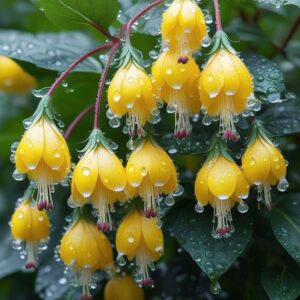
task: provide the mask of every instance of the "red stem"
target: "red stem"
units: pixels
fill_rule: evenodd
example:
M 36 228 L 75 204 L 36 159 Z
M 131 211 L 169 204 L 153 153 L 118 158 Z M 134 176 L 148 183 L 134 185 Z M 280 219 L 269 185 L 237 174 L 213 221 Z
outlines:
M 81 62 L 94 54 L 106 49 L 111 48 L 113 44 L 112 43 L 109 43 L 102 45 L 95 48 L 84 54 L 77 59 L 60 75 L 53 84 L 46 95 L 51 96 L 54 92 L 56 89 L 62 82 Z
M 219 1 L 218 0 L 214 0 L 215 15 L 216 21 L 216 31 L 221 31 L 222 29 L 222 25 L 220 13 Z
M 68 139 L 70 135 L 81 120 L 87 115 L 94 109 L 94 104 L 91 104 L 80 113 L 76 116 L 76 117 L 71 123 L 67 129 L 64 134 L 64 138 L 67 140 Z
M 142 10 L 129 20 L 129 21 L 126 26 L 126 38 L 128 42 L 130 39 L 130 32 L 133 25 L 138 19 L 150 10 L 155 7 L 163 3 L 165 1 L 161 0 L 157 0 L 155 1 L 142 9 Z
M 99 87 L 97 95 L 97 99 L 95 105 L 94 127 L 95 129 L 98 128 L 99 128 L 99 119 L 101 103 L 102 98 L 105 85 L 106 78 L 109 70 L 110 65 L 116 51 L 120 45 L 120 41 L 118 40 L 113 46 L 110 51 L 107 61 L 100 80 Z
M 300 15 L 295 21 L 292 26 L 288 33 L 288 34 L 284 40 L 281 45 L 278 49 L 279 52 L 284 52 L 285 48 L 289 45 L 288 44 L 296 32 L 298 28 L 300 25 Z

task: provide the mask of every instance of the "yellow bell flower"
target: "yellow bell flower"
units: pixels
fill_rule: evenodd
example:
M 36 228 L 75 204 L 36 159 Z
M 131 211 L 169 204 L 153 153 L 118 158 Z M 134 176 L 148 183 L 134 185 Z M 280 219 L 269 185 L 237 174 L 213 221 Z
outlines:
M 104 290 L 104 300 L 144 300 L 145 298 L 143 289 L 138 286 L 133 279 L 132 276 L 126 275 L 124 276 L 116 276 L 110 279 L 107 283 Z
M 151 81 L 144 69 L 136 63 L 130 60 L 127 64 L 121 67 L 114 76 L 109 86 L 108 93 L 108 104 L 112 113 L 118 117 L 121 117 L 127 113 L 127 118 L 126 122 L 129 128 L 129 133 L 132 137 L 135 132 L 135 128 L 137 128 L 137 134 L 141 135 L 142 129 L 146 122 L 150 120 L 152 116 L 152 112 L 156 110 L 156 101 L 153 94 Z
M 200 70 L 192 57 L 188 55 L 183 59 L 178 52 L 169 50 L 162 53 L 158 59 L 153 65 L 152 70 L 152 81 L 155 95 L 161 100 L 167 103 L 167 112 L 175 114 L 175 131 L 174 135 L 179 138 L 183 138 L 189 135 L 191 131 L 190 116 L 198 114 L 200 112 L 201 104 L 200 98 L 198 92 L 197 86 L 200 76 Z
M 144 212 L 147 217 L 155 217 L 157 214 L 157 200 L 162 193 L 167 194 L 172 194 L 178 187 L 178 185 L 176 169 L 170 157 L 153 139 L 148 137 L 142 141 L 140 145 L 133 151 L 128 160 L 126 167 L 126 173 L 129 186 L 130 185 L 137 190 L 137 194 L 141 197 L 144 203 Z
M 260 202 L 263 201 L 267 208 L 271 209 L 271 195 L 270 193 L 271 185 L 276 185 L 278 182 L 278 191 L 285 191 L 288 187 L 288 183 L 286 179 L 286 171 L 287 173 L 286 161 L 281 153 L 265 135 L 258 134 L 248 146 L 242 158 L 242 165 L 244 174 L 250 183 L 257 186 L 258 194 L 257 200 Z
M 25 266 L 26 269 L 31 269 L 37 267 L 38 255 L 39 251 L 43 250 L 49 238 L 50 224 L 47 213 L 44 211 L 39 211 L 35 204 L 33 204 L 30 198 L 21 203 L 19 207 L 16 208 L 11 220 L 11 232 L 14 240 L 13 245 L 15 249 L 19 250 L 23 249 L 26 253 L 27 259 Z
M 197 175 L 194 188 L 196 197 L 198 202 L 195 208 L 197 212 L 203 212 L 203 207 L 209 204 L 214 208 L 214 227 L 212 233 L 213 237 L 218 238 L 230 236 L 234 229 L 232 222 L 231 209 L 237 201 L 239 204 L 238 210 L 243 213 L 247 211 L 247 205 L 242 201 L 248 197 L 250 186 L 248 182 L 240 169 L 232 159 L 228 155 L 218 154 L 217 156 L 213 157 L 203 165 Z
M 155 218 L 146 218 L 142 213 L 137 210 L 135 210 L 126 216 L 118 228 L 116 236 L 116 246 L 118 253 L 118 258 L 123 257 L 125 254 L 130 261 L 135 260 L 137 267 L 137 282 L 141 285 L 153 285 L 153 282 L 149 275 L 148 268 L 152 266 L 153 262 L 159 259 L 163 253 L 163 234 L 161 229 L 158 225 L 158 220 Z
M 90 201 L 98 213 L 98 220 L 97 225 L 101 231 L 107 231 L 112 229 L 112 224 L 109 210 L 114 211 L 114 203 L 117 201 L 123 201 L 128 198 L 126 189 L 125 191 L 127 182 L 125 170 L 120 160 L 113 152 L 113 151 L 101 144 L 97 144 L 87 150 L 74 169 L 72 180 L 72 201 L 77 205 L 81 206 Z
M 71 162 L 68 147 L 65 140 L 56 126 L 53 121 L 49 119 L 46 115 L 42 115 L 41 117 L 34 121 L 30 127 L 25 132 L 25 133 L 17 147 L 15 155 L 16 169 L 19 174 L 27 174 L 28 178 L 36 183 L 38 191 L 37 202 L 38 209 L 51 209 L 53 206 L 51 187 L 56 183 L 65 179 L 69 171 Z
M 23 70 L 16 62 L 9 58 L 4 56 L 0 56 L 0 91 L 8 93 L 15 93 L 22 94 L 32 90 L 36 87 L 36 82 L 35 78 Z
M 248 100 L 253 94 L 253 84 L 251 76 L 245 64 L 238 58 L 237 54 L 230 51 L 225 48 L 221 48 L 212 54 L 201 75 L 199 82 L 199 91 L 203 107 L 206 111 L 208 116 L 213 117 L 218 117 L 220 122 L 220 132 L 225 139 L 235 141 L 238 137 L 234 124 L 235 122 L 235 116 L 242 113 L 246 107 Z
M 205 19 L 202 11 L 196 3 L 192 0 L 174 0 L 172 3 L 164 13 L 161 27 L 162 35 L 163 42 L 169 44 L 171 49 L 177 49 L 184 55 L 189 53 L 196 52 L 199 48 L 202 40 L 207 37 L 207 32 L 206 28 Z
M 100 269 L 108 271 L 113 268 L 113 257 L 111 244 L 104 234 L 97 229 L 96 225 L 81 215 L 77 217 L 65 233 L 61 241 L 59 253 L 61 258 L 65 265 L 73 271 L 79 283 L 83 288 L 82 299 L 90 299 L 89 285 L 94 284 L 92 273 Z

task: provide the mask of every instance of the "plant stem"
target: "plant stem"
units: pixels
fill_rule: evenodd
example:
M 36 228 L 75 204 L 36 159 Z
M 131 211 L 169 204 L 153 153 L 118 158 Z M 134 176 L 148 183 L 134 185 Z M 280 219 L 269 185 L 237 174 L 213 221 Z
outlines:
M 94 104 L 92 104 L 87 107 L 80 113 L 76 116 L 76 117 L 71 123 L 67 129 L 64 134 L 64 138 L 67 140 L 75 128 L 83 118 L 91 112 L 94 108 Z
M 222 29 L 222 25 L 220 13 L 219 1 L 217 0 L 213 0 L 214 2 L 215 13 L 216 25 L 216 31 L 221 31 Z
M 118 38 L 114 36 L 112 36 L 106 29 L 101 26 L 93 22 L 88 23 L 98 31 L 104 35 L 104 36 L 113 41 L 116 41 Z
M 99 87 L 97 95 L 97 99 L 95 105 L 94 127 L 95 129 L 98 128 L 99 128 L 99 119 L 101 103 L 102 98 L 105 85 L 106 78 L 109 70 L 110 65 L 116 51 L 120 45 L 120 40 L 119 40 L 113 44 L 113 46 L 110 51 L 107 61 L 100 80 Z
M 157 0 L 155 1 L 142 9 L 142 10 L 129 20 L 129 21 L 126 26 L 126 40 L 129 41 L 130 41 L 130 32 L 133 25 L 138 19 L 150 10 L 155 7 L 163 3 L 165 1 L 163 0 Z
M 288 33 L 288 34 L 284 40 L 281 45 L 278 49 L 279 52 L 284 52 L 285 48 L 289 45 L 288 44 L 294 35 L 300 25 L 300 15 L 295 21 L 292 26 Z
M 77 59 L 60 75 L 53 84 L 47 94 L 49 96 L 51 96 L 54 92 L 56 89 L 69 74 L 74 70 L 76 66 L 78 66 L 81 62 L 94 54 L 106 49 L 111 48 L 113 44 L 112 43 L 109 43 L 102 45 L 95 48 L 84 54 Z

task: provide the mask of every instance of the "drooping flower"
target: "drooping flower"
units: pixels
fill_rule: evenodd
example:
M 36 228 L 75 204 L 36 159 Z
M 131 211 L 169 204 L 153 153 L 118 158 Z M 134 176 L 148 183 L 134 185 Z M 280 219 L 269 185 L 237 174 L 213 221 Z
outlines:
M 131 262 L 134 258 L 137 267 L 136 274 L 136 280 L 139 285 L 153 285 L 153 282 L 149 275 L 148 267 L 153 268 L 153 262 L 158 260 L 163 253 L 163 234 L 161 229 L 158 225 L 158 220 L 155 218 L 146 218 L 139 210 L 134 210 L 125 217 L 118 229 L 116 236 L 116 247 L 119 254 L 119 258 L 125 255 Z
M 200 113 L 201 103 L 197 87 L 200 75 L 200 70 L 193 58 L 189 54 L 183 61 L 178 51 L 169 50 L 162 53 L 158 59 L 153 65 L 152 70 L 152 81 L 155 95 L 161 100 L 167 103 L 167 112 L 175 114 L 175 126 L 174 135 L 179 138 L 183 138 L 189 135 L 192 129 L 190 122 L 190 116 Z
M 127 115 L 126 123 L 128 127 L 130 136 L 134 136 L 135 132 L 140 136 L 142 133 L 142 128 L 152 117 L 152 112 L 154 112 L 156 108 L 156 101 L 153 95 L 151 80 L 145 71 L 137 61 L 130 59 L 123 64 L 114 76 L 109 86 L 108 93 L 108 102 L 110 110 L 115 116 L 120 117 Z
M 30 91 L 36 87 L 36 82 L 35 78 L 23 70 L 16 62 L 9 58 L 4 56 L 0 56 L 0 70 L 1 68 L 0 77 L 0 91 L 11 93 L 15 93 L 22 94 Z
M 210 118 L 219 118 L 220 124 L 220 132 L 226 140 L 236 140 L 238 137 L 235 127 L 236 116 L 244 111 L 250 98 L 253 97 L 253 84 L 251 76 L 247 68 L 238 56 L 234 49 L 230 45 L 227 37 L 224 32 L 218 31 L 214 38 L 215 42 L 214 49 L 201 75 L 199 83 L 199 91 L 203 107 Z
M 174 0 L 172 3 L 164 13 L 163 15 L 162 26 L 161 26 L 163 42 L 168 44 L 171 49 L 177 49 L 181 53 L 182 57 L 197 51 L 199 48 L 202 40 L 207 37 L 207 32 L 206 28 L 205 19 L 202 11 L 196 3 L 192 0 Z
M 83 213 L 79 212 L 78 210 L 74 213 L 78 213 L 78 214 L 66 232 L 65 232 L 60 244 L 60 256 L 65 265 L 72 271 L 74 272 L 76 283 L 82 286 L 82 293 L 81 300 L 93 299 L 92 298 L 89 292 L 89 286 L 96 283 L 93 274 L 95 271 L 100 270 L 110 271 L 113 267 L 113 257 L 111 244 L 104 234 L 98 230 L 95 224 L 86 218 Z
M 46 98 L 41 101 L 39 106 L 33 117 L 33 120 L 30 126 L 26 131 L 17 147 L 15 155 L 16 171 L 21 174 L 27 174 L 28 178 L 36 184 L 38 191 L 37 200 L 37 206 L 39 210 L 53 208 L 52 193 L 52 188 L 54 184 L 64 180 L 69 173 L 71 161 L 67 144 L 65 140 L 56 125 L 48 103 L 49 99 Z
M 112 224 L 110 214 L 110 210 L 113 210 L 114 203 L 117 201 L 123 201 L 127 199 L 127 191 L 125 191 L 127 182 L 125 170 L 121 162 L 111 149 L 102 132 L 98 129 L 94 129 L 89 138 L 88 143 L 84 150 L 84 154 L 74 169 L 72 180 L 72 200 L 74 204 L 81 206 L 90 201 L 98 213 L 98 222 L 97 224 L 100 230 L 105 231 L 112 229 Z
M 271 193 L 270 195 L 271 186 L 278 184 L 277 188 L 280 191 L 285 191 L 288 187 L 288 183 L 286 179 L 287 165 L 285 160 L 279 149 L 271 142 L 269 134 L 264 129 L 259 121 L 256 121 L 253 125 L 252 134 L 245 152 L 242 157 L 242 166 L 244 174 L 250 183 L 257 186 L 258 194 L 258 202 L 263 201 L 266 207 L 270 209 L 271 207 Z
M 143 289 L 138 286 L 135 282 L 132 276 L 127 275 L 121 276 L 115 276 L 108 281 L 105 287 L 104 292 L 104 300 L 144 300 L 145 298 Z
M 22 250 L 21 252 L 22 256 L 26 254 L 26 260 L 25 269 L 33 269 L 37 267 L 38 261 L 38 256 L 40 252 L 46 248 L 46 244 L 49 238 L 50 224 L 47 213 L 44 211 L 40 211 L 30 197 L 24 197 L 21 204 L 16 208 L 11 220 L 11 232 L 14 240 L 13 247 L 18 250 Z
M 215 238 L 228 237 L 234 230 L 232 222 L 231 208 L 235 205 L 236 202 L 239 203 L 239 212 L 246 212 L 247 206 L 243 200 L 248 197 L 250 185 L 240 169 L 232 159 L 224 147 L 224 145 L 217 142 L 213 147 L 211 154 L 206 162 L 198 173 L 195 183 L 195 193 L 198 203 L 196 206 L 196 211 L 201 212 L 203 211 L 203 207 L 209 204 L 214 208 L 214 215 L 212 235 Z
M 149 217 L 156 216 L 158 211 L 158 205 L 157 201 L 160 195 L 163 193 L 168 195 L 173 193 L 177 188 L 178 186 L 176 169 L 171 159 L 167 153 L 154 141 L 152 137 L 147 137 L 141 141 L 140 145 L 131 153 L 126 166 L 126 173 L 129 186 L 130 185 L 137 190 L 137 194 L 141 197 L 144 203 L 144 214 Z

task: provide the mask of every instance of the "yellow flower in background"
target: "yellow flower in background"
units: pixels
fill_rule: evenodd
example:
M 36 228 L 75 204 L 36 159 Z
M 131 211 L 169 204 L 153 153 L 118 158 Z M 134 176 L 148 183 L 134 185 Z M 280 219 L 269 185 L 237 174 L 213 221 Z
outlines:
M 52 193 L 51 187 L 55 184 L 65 179 L 69 171 L 71 162 L 68 147 L 65 140 L 53 121 L 49 119 L 47 115 L 43 115 L 36 120 L 35 120 L 25 132 L 25 133 L 17 147 L 15 155 L 16 171 L 20 174 L 26 174 L 30 180 L 34 181 L 38 189 L 37 204 L 38 209 L 49 209 L 53 208 Z
M 38 255 L 39 251 L 45 249 L 45 245 L 49 238 L 50 224 L 47 213 L 44 211 L 39 211 L 36 206 L 30 198 L 21 203 L 19 207 L 16 208 L 11 220 L 11 232 L 14 240 L 13 244 L 13 248 L 20 250 L 25 250 L 27 258 L 25 266 L 26 269 L 31 269 L 37 267 Z
M 217 238 L 228 237 L 234 230 L 232 222 L 231 208 L 235 205 L 236 202 L 239 203 L 238 209 L 241 213 L 245 213 L 248 209 L 247 205 L 243 200 L 248 197 L 250 186 L 243 173 L 233 160 L 228 155 L 218 154 L 208 160 L 199 171 L 197 175 L 194 188 L 196 197 L 198 203 L 194 209 L 198 212 L 203 212 L 206 205 L 209 204 L 214 208 L 214 227 L 212 233 L 213 237 Z
M 30 91 L 35 88 L 37 84 L 35 78 L 23 70 L 16 62 L 9 58 L 4 56 L 0 56 L 0 91 L 8 93 L 13 93 L 22 94 Z
M 82 216 L 78 216 L 65 233 L 60 244 L 60 256 L 65 265 L 73 271 L 77 279 L 83 290 L 82 295 L 83 299 L 89 299 L 90 295 L 89 290 L 89 285 L 94 284 L 93 272 L 101 269 L 102 270 L 110 271 L 113 267 L 113 257 L 111 244 L 104 234 L 100 232 L 94 223 Z
M 145 298 L 143 289 L 138 286 L 133 279 L 132 276 L 126 275 L 124 276 L 115 276 L 108 281 L 105 287 L 104 292 L 104 300 L 144 300 Z
M 143 125 L 152 118 L 152 114 L 156 108 L 156 101 L 153 95 L 151 80 L 143 68 L 136 63 L 130 60 L 127 64 L 121 67 L 114 76 L 109 86 L 108 93 L 108 102 L 111 112 L 118 117 L 121 117 L 126 114 L 127 118 L 126 122 L 129 128 L 130 135 L 133 136 L 135 132 L 135 128 L 137 128 L 137 134 L 141 136 Z
M 119 259 L 125 255 L 131 262 L 134 258 L 137 266 L 137 270 L 136 279 L 139 285 L 153 285 L 153 282 L 149 275 L 148 268 L 152 266 L 153 262 L 159 259 L 163 253 L 164 247 L 163 242 L 164 244 L 163 234 L 161 229 L 158 225 L 158 220 L 155 218 L 146 218 L 142 213 L 137 210 L 135 210 L 126 216 L 118 228 L 116 236 L 116 246 L 119 256 L 118 254 Z
M 205 19 L 202 11 L 197 4 L 192 0 L 174 0 L 172 3 L 164 13 L 161 27 L 162 35 L 163 42 L 169 44 L 171 49 L 178 50 L 182 55 L 186 55 L 197 51 L 200 47 L 201 42 L 205 37 L 207 40 L 207 32 L 206 28 Z
M 199 114 L 201 107 L 201 103 L 197 87 L 200 76 L 200 70 L 192 57 L 188 55 L 184 58 L 180 56 L 179 52 L 173 51 L 165 51 L 160 56 L 156 62 L 152 65 L 152 81 L 155 95 L 161 100 L 167 103 L 167 112 L 175 114 L 175 131 L 174 135 L 179 138 L 183 138 L 189 135 L 191 131 L 190 116 Z
M 97 144 L 87 150 L 74 169 L 72 180 L 72 201 L 77 205 L 81 206 L 90 201 L 98 213 L 98 220 L 97 224 L 100 230 L 107 231 L 112 229 L 112 224 L 110 214 L 110 210 L 114 210 L 114 203 L 117 201 L 124 201 L 128 199 L 127 192 L 125 190 L 127 182 L 125 170 L 120 160 L 113 152 L 113 151 L 101 144 Z
M 208 116 L 213 117 L 218 117 L 220 122 L 220 132 L 225 139 L 235 141 L 238 137 L 234 124 L 235 122 L 235 116 L 242 113 L 246 108 L 248 100 L 253 94 L 253 84 L 251 76 L 246 66 L 239 58 L 236 54 L 224 48 L 221 48 L 212 54 L 201 75 L 199 83 L 199 91 L 203 107 L 206 111 Z
M 245 152 L 242 157 L 242 166 L 244 174 L 250 183 L 257 186 L 258 194 L 257 200 L 260 202 L 263 201 L 267 208 L 271 209 L 271 197 L 270 190 L 272 185 L 278 184 L 278 191 L 285 191 L 288 187 L 288 183 L 286 179 L 287 166 L 284 158 L 280 151 L 273 144 L 262 130 L 259 123 L 258 125 L 258 132 L 254 138 L 249 144 Z
M 142 141 L 140 145 L 131 153 L 126 166 L 126 173 L 129 186 L 130 184 L 137 192 L 137 193 L 142 199 L 144 203 L 144 212 L 147 217 L 154 217 L 157 215 L 158 205 L 157 201 L 161 193 L 163 193 L 168 195 L 174 193 L 178 187 L 178 185 L 176 169 L 170 157 L 153 139 L 148 137 Z

